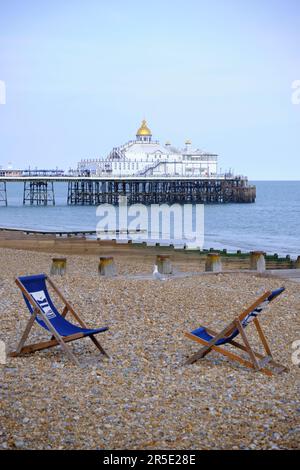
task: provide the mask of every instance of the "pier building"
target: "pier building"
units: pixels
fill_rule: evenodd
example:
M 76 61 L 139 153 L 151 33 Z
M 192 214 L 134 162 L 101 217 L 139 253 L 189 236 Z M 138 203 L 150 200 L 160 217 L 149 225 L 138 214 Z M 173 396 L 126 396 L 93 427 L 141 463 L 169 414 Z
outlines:
M 168 141 L 164 144 L 152 139 L 152 133 L 144 119 L 141 125 L 137 131 L 135 140 L 130 141 L 118 147 L 114 147 L 105 159 L 85 159 L 80 161 L 76 171 L 72 170 L 67 174 L 60 170 L 22 170 L 11 172 L 4 170 L 0 171 L 0 205 L 8 205 L 7 186 L 8 182 L 23 182 L 23 204 L 38 205 L 55 205 L 55 193 L 54 184 L 61 183 L 68 183 L 67 204 L 72 205 L 98 205 L 102 203 L 117 204 L 120 196 L 127 196 L 128 204 L 140 203 L 145 204 L 202 203 L 206 204 L 219 203 L 254 203 L 256 196 L 256 189 L 254 185 L 249 185 L 247 177 L 228 174 L 220 174 L 218 170 L 218 155 L 213 153 L 193 148 L 191 142 L 187 140 L 183 149 L 175 147 Z
M 193 148 L 190 140 L 186 140 L 183 148 L 178 148 L 174 146 L 168 141 L 162 144 L 157 140 L 152 140 L 152 133 L 144 119 L 137 131 L 135 140 L 131 140 L 120 146 L 114 147 L 105 159 L 91 159 L 81 160 L 78 164 L 78 170 L 81 174 L 85 173 L 98 176 L 152 176 L 163 177 L 182 176 L 186 177 L 190 176 L 197 177 L 216 177 L 218 172 L 218 154 L 209 152 L 197 148 Z

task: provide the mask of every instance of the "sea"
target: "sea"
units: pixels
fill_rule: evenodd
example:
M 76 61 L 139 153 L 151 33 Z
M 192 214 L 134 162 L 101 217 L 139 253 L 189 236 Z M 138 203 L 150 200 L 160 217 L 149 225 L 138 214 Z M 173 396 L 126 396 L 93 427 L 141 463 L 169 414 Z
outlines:
M 257 198 L 255 204 L 235 204 L 205 205 L 204 210 L 204 248 L 225 249 L 232 251 L 240 250 L 244 251 L 262 250 L 270 254 L 277 253 L 282 256 L 290 255 L 293 259 L 300 255 L 300 181 L 253 181 L 257 189 Z M 90 206 L 67 206 L 67 183 L 55 183 L 55 206 L 23 206 L 22 200 L 23 194 L 23 183 L 7 183 L 8 207 L 0 206 L 0 228 L 15 228 L 31 230 L 64 231 L 95 231 L 99 218 L 96 212 L 96 207 Z

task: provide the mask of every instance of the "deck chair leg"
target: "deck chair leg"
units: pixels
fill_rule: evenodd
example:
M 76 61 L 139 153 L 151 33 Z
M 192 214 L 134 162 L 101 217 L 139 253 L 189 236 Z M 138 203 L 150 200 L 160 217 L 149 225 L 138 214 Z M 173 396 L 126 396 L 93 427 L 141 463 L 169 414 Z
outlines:
M 197 360 L 202 359 L 210 352 L 217 341 L 225 336 L 228 332 L 232 331 L 232 329 L 236 327 L 235 322 L 232 322 L 224 328 L 221 332 L 217 333 L 211 341 L 207 343 L 202 343 L 206 345 L 185 362 L 185 366 L 191 364 Z
M 243 365 L 247 367 L 255 370 L 256 369 L 253 363 L 243 358 L 236 354 L 226 350 L 223 348 L 216 347 L 220 353 L 226 356 L 230 359 L 238 362 Z M 266 375 L 270 376 L 274 376 L 273 372 L 268 369 L 264 368 L 262 368 L 258 370 Z
M 60 336 L 55 331 L 55 335 L 53 331 L 53 334 L 55 338 L 61 346 L 62 348 L 66 353 L 71 361 L 76 365 L 80 367 L 80 363 L 79 362 L 75 356 L 68 347 Z
M 255 369 L 259 371 L 260 367 L 254 352 L 253 351 L 247 337 L 243 328 L 239 320 L 236 320 L 236 324 L 239 331 L 244 342 L 248 353 L 250 357 Z
M 63 339 L 57 332 L 50 322 L 45 314 L 41 312 L 41 315 L 45 324 L 48 326 L 49 330 L 50 331 L 66 353 L 71 361 L 76 365 L 80 367 L 80 363 L 71 351 L 67 346 Z
M 270 354 L 266 357 L 262 354 L 252 349 L 253 352 L 257 358 L 261 360 L 259 363 L 261 365 L 259 366 L 264 368 L 264 364 L 262 367 L 263 361 L 264 363 L 266 359 L 267 361 L 265 362 L 279 369 L 279 373 L 283 372 L 287 372 L 290 370 L 286 367 L 279 363 L 274 360 L 271 354 Z M 245 352 L 247 352 L 247 350 L 246 346 L 241 344 L 236 341 L 232 340 L 229 344 Z M 211 328 L 207 328 L 207 331 L 212 335 L 216 335 L 217 333 L 213 330 Z M 267 348 L 266 351 L 268 353 Z
M 255 370 L 255 366 L 254 366 L 253 362 L 249 361 L 234 353 L 219 346 L 213 346 L 211 349 L 229 358 L 230 360 L 238 362 L 244 366 Z M 202 354 L 201 350 L 186 361 L 186 364 L 190 364 L 198 359 L 199 354 Z M 261 368 L 260 371 L 266 375 L 271 376 L 273 375 L 273 372 L 268 369 L 264 368 Z M 203 345 L 207 343 L 199 338 L 196 340 Z M 245 346 L 242 346 L 241 349 L 245 350 L 248 352 Z
M 58 334 L 55 330 L 52 325 L 49 321 L 46 316 L 43 315 L 43 320 L 47 325 L 50 331 L 52 332 L 53 336 L 56 340 L 62 347 L 66 353 L 68 355 L 70 360 L 77 365 L 80 366 L 80 364 L 76 358 L 66 345 L 62 338 Z M 11 353 L 13 357 L 14 356 L 17 356 L 21 355 L 23 347 L 31 329 L 35 320 L 35 318 L 37 314 L 36 310 L 31 316 L 25 330 L 19 343 L 15 353 Z
M 198 360 L 204 359 L 205 356 L 211 351 L 210 349 L 203 352 L 203 348 L 197 352 L 189 358 L 188 359 L 184 364 L 185 365 L 189 365 L 197 361 Z
M 211 342 L 205 343 L 204 347 L 199 351 L 191 358 L 191 362 L 188 360 L 185 364 L 187 365 L 192 363 L 199 359 L 201 359 L 205 357 L 211 350 L 217 341 L 222 338 L 235 327 L 235 322 L 232 322 L 227 326 L 210 341 Z
M 258 318 L 255 318 L 254 321 L 255 326 L 264 348 L 267 354 L 272 357 L 272 354 L 266 338 L 260 325 Z
M 90 335 L 90 337 L 92 341 L 95 345 L 100 351 L 102 354 L 109 358 L 109 356 L 98 341 L 93 335 Z
M 36 317 L 37 313 L 36 311 L 33 312 L 28 322 L 24 332 L 18 345 L 16 350 L 16 354 L 20 354 L 21 350 L 24 345 L 32 327 Z

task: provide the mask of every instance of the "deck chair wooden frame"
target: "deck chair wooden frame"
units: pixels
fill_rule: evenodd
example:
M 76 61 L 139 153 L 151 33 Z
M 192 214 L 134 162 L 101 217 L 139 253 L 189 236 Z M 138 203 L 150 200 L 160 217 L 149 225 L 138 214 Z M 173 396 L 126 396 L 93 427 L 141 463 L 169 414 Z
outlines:
M 77 340 L 84 337 L 89 337 L 103 356 L 109 357 L 107 353 L 93 334 L 89 335 L 85 335 L 82 333 L 78 333 L 67 336 L 61 336 L 54 327 L 35 300 L 26 289 L 18 277 L 15 281 L 17 285 L 32 307 L 33 311 L 18 345 L 16 351 L 11 352 L 8 356 L 13 357 L 22 356 L 29 353 L 33 353 L 37 351 L 46 349 L 60 345 L 74 365 L 81 366 L 78 360 L 69 348 L 66 343 Z M 47 326 L 52 334 L 51 340 L 30 344 L 25 346 L 25 343 L 28 337 L 37 315 L 39 315 Z M 45 279 L 57 294 L 62 301 L 64 305 L 61 315 L 64 319 L 69 311 L 82 328 L 88 328 L 71 305 L 65 298 L 59 289 L 49 277 L 45 275 Z
M 185 336 L 194 341 L 203 345 L 203 347 L 186 361 L 185 364 L 191 364 L 200 359 L 204 359 L 207 354 L 213 350 L 225 356 L 231 360 L 236 361 L 249 368 L 263 373 L 268 376 L 288 371 L 289 369 L 274 360 L 270 348 L 257 316 L 253 321 L 264 350 L 266 354 L 265 355 L 253 350 L 247 337 L 245 330 L 242 325 L 242 320 L 255 309 L 271 295 L 270 290 L 264 294 L 225 327 L 222 331 L 218 333 L 210 328 L 205 327 L 208 334 L 213 335 L 213 339 L 208 342 L 190 332 L 186 332 Z M 230 351 L 222 346 L 217 346 L 216 342 L 221 339 L 231 335 L 235 329 L 238 329 L 244 345 L 232 339 L 227 343 L 246 353 L 247 359 Z M 265 367 L 267 364 L 272 366 L 276 369 L 274 371 Z

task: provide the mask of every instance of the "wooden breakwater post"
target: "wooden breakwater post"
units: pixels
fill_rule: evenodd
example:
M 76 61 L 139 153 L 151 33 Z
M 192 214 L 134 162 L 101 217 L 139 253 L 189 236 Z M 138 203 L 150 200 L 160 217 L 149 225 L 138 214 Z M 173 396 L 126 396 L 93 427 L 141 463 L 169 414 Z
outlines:
M 296 269 L 300 269 L 300 256 L 298 256 L 296 261 L 295 262 L 294 266 Z
M 208 272 L 214 272 L 218 273 L 222 272 L 222 264 L 221 257 L 220 253 L 212 252 L 210 253 L 208 253 L 207 256 L 205 264 L 205 271 Z
M 158 271 L 161 274 L 172 274 L 173 270 L 171 261 L 170 260 L 170 256 L 165 254 L 158 254 L 160 255 L 156 255 L 156 263 Z
M 265 271 L 266 270 L 266 266 L 265 253 L 262 251 L 253 251 L 251 252 L 250 253 L 250 268 L 251 270 L 255 270 L 261 273 Z
M 52 263 L 50 273 L 52 275 L 63 275 L 66 273 L 66 269 L 67 259 L 65 258 L 52 258 Z
M 117 275 L 117 271 L 113 256 L 101 256 L 99 262 L 98 271 L 99 275 L 108 277 L 112 277 Z

